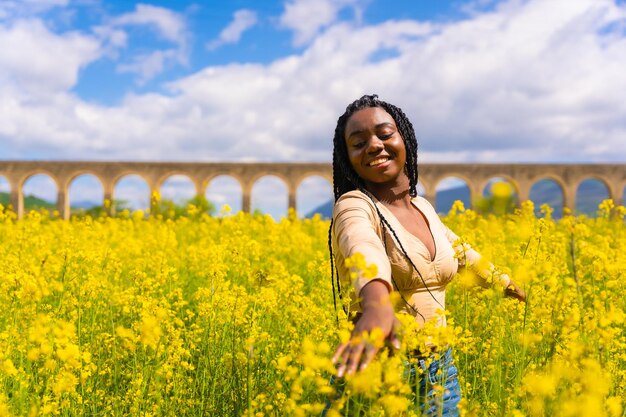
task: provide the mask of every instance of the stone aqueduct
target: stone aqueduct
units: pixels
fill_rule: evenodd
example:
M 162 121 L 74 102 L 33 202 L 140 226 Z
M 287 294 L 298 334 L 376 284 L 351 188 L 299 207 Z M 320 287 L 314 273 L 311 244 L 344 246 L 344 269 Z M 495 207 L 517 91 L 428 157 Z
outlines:
M 104 191 L 104 199 L 113 200 L 116 182 L 125 176 L 133 174 L 140 175 L 147 183 L 151 191 L 156 190 L 172 175 L 185 175 L 194 183 L 197 194 L 204 195 L 207 186 L 212 179 L 221 175 L 231 176 L 240 183 L 242 194 L 242 211 L 250 212 L 251 206 L 251 194 L 253 185 L 258 179 L 271 174 L 283 180 L 288 188 L 288 206 L 296 209 L 296 190 L 303 180 L 311 176 L 320 176 L 332 183 L 332 169 L 330 164 L 324 163 L 190 163 L 156 162 L 0 161 L 0 175 L 8 180 L 10 187 L 10 200 L 19 217 L 23 217 L 24 209 L 23 186 L 26 180 L 35 174 L 47 174 L 57 183 L 57 206 L 62 218 L 66 219 L 70 216 L 69 186 L 76 177 L 85 174 L 95 175 L 100 181 Z M 618 204 L 623 204 L 626 184 L 626 164 L 441 164 L 420 164 L 420 182 L 424 188 L 426 198 L 435 206 L 436 186 L 442 179 L 456 177 L 464 180 L 469 188 L 472 201 L 481 194 L 490 179 L 500 177 L 509 180 L 516 189 L 519 200 L 524 201 L 528 199 L 531 186 L 542 179 L 554 180 L 562 189 L 564 206 L 573 209 L 575 205 L 576 191 L 579 184 L 589 178 L 600 180 L 607 188 L 610 197 Z

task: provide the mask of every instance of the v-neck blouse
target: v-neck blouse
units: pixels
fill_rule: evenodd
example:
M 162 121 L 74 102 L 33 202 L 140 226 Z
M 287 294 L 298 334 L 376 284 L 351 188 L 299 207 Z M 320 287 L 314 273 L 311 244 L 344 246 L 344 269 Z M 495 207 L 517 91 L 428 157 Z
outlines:
M 467 245 L 460 243 L 458 236 L 443 224 L 431 204 L 425 199 L 419 196 L 412 199 L 412 203 L 426 217 L 435 245 L 435 257 L 431 261 L 431 255 L 425 244 L 417 237 L 406 230 L 392 212 L 379 201 L 374 202 L 361 191 L 356 190 L 343 194 L 335 204 L 333 214 L 332 240 L 337 268 L 343 288 L 351 287 L 352 310 L 360 311 L 357 296 L 370 279 L 359 274 L 352 283 L 349 270 L 344 261 L 356 253 L 363 254 L 366 265 L 375 264 L 378 270 L 375 278 L 383 281 L 389 289 L 398 291 L 406 301 L 398 306 L 398 311 L 413 315 L 421 323 L 434 318 L 441 325 L 445 325 L 445 317 L 441 317 L 436 310 L 445 310 L 445 289 L 456 274 L 459 266 L 466 265 L 474 270 L 484 280 L 488 280 L 495 270 L 491 264 L 487 269 L 478 269 L 479 254 Z M 392 228 L 413 264 L 417 267 L 417 272 L 407 259 L 390 230 L 385 231 L 383 244 L 383 233 L 380 219 L 374 204 Z M 496 277 L 506 285 L 510 282 L 506 275 L 496 273 Z

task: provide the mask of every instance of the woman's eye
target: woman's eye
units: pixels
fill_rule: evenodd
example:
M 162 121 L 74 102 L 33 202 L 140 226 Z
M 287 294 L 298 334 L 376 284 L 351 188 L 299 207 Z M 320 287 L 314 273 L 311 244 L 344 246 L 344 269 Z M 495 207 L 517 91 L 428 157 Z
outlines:
M 389 133 L 387 134 L 380 134 L 379 137 L 381 140 L 384 140 L 389 138 L 394 135 L 392 134 L 394 133 Z

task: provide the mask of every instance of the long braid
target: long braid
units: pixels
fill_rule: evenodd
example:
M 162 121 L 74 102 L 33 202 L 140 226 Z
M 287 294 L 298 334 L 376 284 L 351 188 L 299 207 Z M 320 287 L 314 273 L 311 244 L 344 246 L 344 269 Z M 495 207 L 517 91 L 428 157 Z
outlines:
M 348 314 L 348 311 L 343 303 L 343 299 L 341 291 L 341 286 L 338 272 L 334 264 L 334 260 L 332 246 L 332 238 L 331 240 L 333 220 L 331 219 L 330 227 L 328 234 L 328 247 L 330 254 L 330 260 L 331 278 L 333 293 L 333 299 L 334 307 L 336 315 L 337 324 L 339 324 L 339 320 L 338 316 L 336 295 L 335 288 L 336 286 L 339 298 L 342 303 L 342 307 L 344 311 L 344 313 Z

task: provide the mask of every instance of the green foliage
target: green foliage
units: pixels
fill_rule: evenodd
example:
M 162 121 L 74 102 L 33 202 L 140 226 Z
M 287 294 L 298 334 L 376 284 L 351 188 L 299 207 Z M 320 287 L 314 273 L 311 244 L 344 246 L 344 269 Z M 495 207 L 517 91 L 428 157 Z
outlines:
M 82 209 L 84 208 L 76 209 L 71 208 L 71 215 L 77 217 L 84 217 L 89 216 L 95 218 L 106 216 L 108 212 L 109 203 L 106 207 L 102 205 L 95 206 L 88 209 Z M 121 212 L 125 210 L 131 210 L 128 200 L 119 200 L 115 199 L 117 200 L 113 200 L 114 212 L 117 213 Z
M 42 209 L 53 210 L 57 207 L 55 204 L 42 199 L 32 195 L 25 195 L 24 198 L 24 208 L 27 210 L 35 210 Z M 10 204 L 10 194 L 6 192 L 0 192 L 0 204 L 6 207 Z

